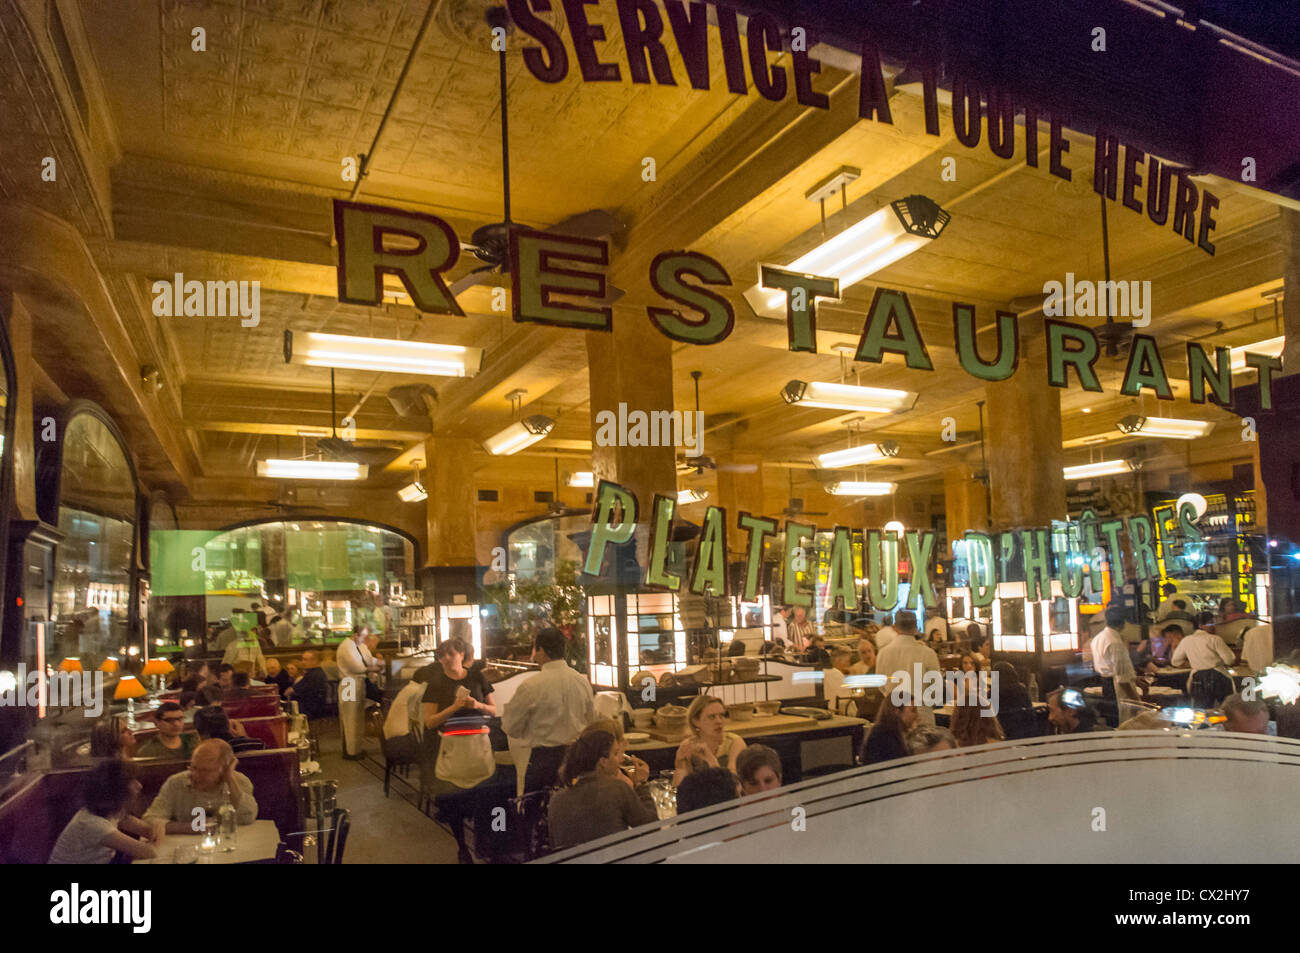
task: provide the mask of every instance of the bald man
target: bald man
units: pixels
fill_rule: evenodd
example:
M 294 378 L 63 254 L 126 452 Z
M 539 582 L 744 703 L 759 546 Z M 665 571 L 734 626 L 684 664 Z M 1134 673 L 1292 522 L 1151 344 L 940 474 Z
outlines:
M 189 769 L 169 777 L 144 815 L 146 822 L 164 822 L 166 834 L 192 834 L 204 831 L 208 823 L 215 829 L 219 809 L 227 798 L 235 809 L 237 825 L 249 825 L 256 819 L 258 811 L 251 781 L 235 770 L 237 759 L 229 744 L 219 739 L 210 739 L 199 743 L 191 756 Z
M 284 693 L 286 699 L 297 701 L 300 712 L 311 721 L 325 716 L 327 712 L 328 680 L 321 666 L 319 653 L 313 651 L 306 651 L 299 662 L 303 674 Z

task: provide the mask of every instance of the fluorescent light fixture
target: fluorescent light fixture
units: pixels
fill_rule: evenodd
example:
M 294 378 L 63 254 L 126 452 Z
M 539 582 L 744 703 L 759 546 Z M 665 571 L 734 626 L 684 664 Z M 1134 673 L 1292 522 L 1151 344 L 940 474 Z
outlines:
M 1064 477 L 1068 480 L 1076 480 L 1122 474 L 1136 469 L 1129 460 L 1116 460 L 1112 461 L 1105 461 L 1073 466 L 1064 467 Z
M 677 501 L 679 505 L 686 505 L 707 499 L 709 495 L 708 491 L 693 489 L 683 489 L 678 492 L 677 497 Z
M 258 461 L 257 472 L 259 476 L 287 479 L 358 480 L 367 478 L 369 466 L 359 463 L 316 460 L 295 460 L 269 459 Z
M 1273 357 L 1278 357 L 1282 355 L 1285 342 L 1285 335 L 1230 349 L 1231 363 L 1231 368 L 1234 373 L 1248 370 L 1245 356 L 1247 352 L 1262 354 Z
M 423 342 L 359 337 L 319 332 L 296 332 L 285 330 L 284 353 L 286 363 L 316 366 L 450 377 L 469 377 L 479 373 L 483 349 Z
M 483 445 L 488 452 L 494 455 L 511 455 L 532 445 L 543 439 L 549 434 L 555 423 L 553 419 L 540 415 L 533 415 L 517 421 L 485 441 Z
M 1208 435 L 1214 429 L 1214 423 L 1209 421 L 1130 415 L 1121 419 L 1117 425 L 1118 429 L 1125 434 L 1137 434 L 1144 437 L 1179 439 L 1194 439 Z
M 398 496 L 404 502 L 418 502 L 427 500 L 427 492 L 425 487 L 420 481 L 416 480 L 398 490 Z
M 896 488 L 896 483 L 880 482 L 841 481 L 827 485 L 827 492 L 833 495 L 844 496 L 886 496 L 892 494 Z
M 909 410 L 914 406 L 918 398 L 918 393 L 893 389 L 824 382 L 807 382 L 792 379 L 780 393 L 786 403 L 804 407 L 878 413 L 888 413 Z
M 595 484 L 594 473 L 590 471 L 578 471 L 568 475 L 566 483 L 569 487 L 578 488 L 593 488 Z
M 892 441 L 878 442 L 821 454 L 815 457 L 818 469 L 836 469 L 874 462 L 897 456 L 899 449 L 897 443 Z
M 841 290 L 849 287 L 922 247 L 940 235 L 951 216 L 928 197 L 911 194 L 874 212 L 784 267 L 788 271 L 839 279 Z M 745 292 L 745 297 L 757 312 L 774 316 L 784 311 L 785 291 L 760 288 L 757 284 Z

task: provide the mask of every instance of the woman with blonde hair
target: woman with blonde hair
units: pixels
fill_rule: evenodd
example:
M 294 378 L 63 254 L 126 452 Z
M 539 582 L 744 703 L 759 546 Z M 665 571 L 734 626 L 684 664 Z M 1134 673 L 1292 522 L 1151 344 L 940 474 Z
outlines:
M 721 700 L 711 695 L 699 695 L 691 702 L 687 712 L 688 734 L 679 747 L 676 754 L 673 785 L 677 786 L 687 775 L 706 767 L 719 767 L 734 771 L 737 756 L 747 747 L 744 740 L 738 736 L 726 731 L 726 704 Z

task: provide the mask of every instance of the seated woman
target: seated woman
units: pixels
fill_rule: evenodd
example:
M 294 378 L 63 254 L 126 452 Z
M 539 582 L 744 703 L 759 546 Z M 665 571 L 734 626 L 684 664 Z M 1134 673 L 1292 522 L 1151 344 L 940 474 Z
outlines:
M 991 710 L 983 708 L 977 700 L 968 696 L 968 703 L 955 705 L 949 728 L 961 747 L 965 748 L 984 744 L 993 741 L 1000 741 L 1006 738 L 996 716 L 991 715 Z M 990 715 L 985 716 L 986 710 Z
M 908 693 L 901 693 L 896 697 L 891 688 L 885 692 L 878 711 L 877 720 L 865 739 L 860 756 L 861 763 L 865 765 L 879 763 L 908 756 L 905 740 L 906 733 L 917 724 L 917 711 Z
M 563 849 L 657 820 L 658 816 L 646 786 L 637 786 L 621 770 L 624 748 L 610 731 L 586 730 L 568 749 L 560 770 L 561 787 L 550 797 L 548 818 L 551 841 L 555 849 Z
M 685 777 L 695 771 L 707 767 L 721 767 L 730 770 L 735 766 L 737 756 L 745 749 L 745 741 L 738 736 L 725 731 L 726 706 L 719 698 L 701 694 L 692 701 L 687 711 L 688 733 L 676 752 L 673 786 L 678 786 Z
M 95 765 L 87 775 L 85 787 L 85 806 L 78 810 L 58 838 L 49 858 L 49 864 L 110 864 L 119 851 L 133 860 L 157 857 L 156 843 L 163 835 L 163 824 L 150 825 L 127 814 L 130 801 L 140 792 L 140 784 L 132 778 L 128 764 L 119 758 L 111 758 Z

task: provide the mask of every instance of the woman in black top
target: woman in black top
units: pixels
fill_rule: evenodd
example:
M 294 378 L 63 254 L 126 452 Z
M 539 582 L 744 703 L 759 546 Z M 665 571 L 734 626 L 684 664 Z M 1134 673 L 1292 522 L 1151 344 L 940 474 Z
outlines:
M 896 701 L 894 693 L 890 691 L 882 700 L 878 714 L 878 719 L 865 740 L 860 759 L 862 764 L 869 765 L 908 756 L 908 752 L 904 738 L 907 731 L 914 727 L 917 721 L 917 710 L 905 693 Z
M 1015 739 L 1033 737 L 1040 733 L 1027 689 L 1020 679 L 1018 671 L 1009 662 L 998 662 L 993 665 L 993 671 L 998 677 L 998 719 L 1008 739 Z
M 421 783 L 423 793 L 433 796 L 456 794 L 460 788 L 437 779 L 436 770 L 441 733 L 451 731 L 472 733 L 487 728 L 488 719 L 496 715 L 491 686 L 484 673 L 482 663 L 466 665 L 468 648 L 460 638 L 453 637 L 439 644 L 435 654 L 440 669 L 433 672 L 423 696 L 422 714 L 426 730 L 421 755 Z M 443 798 L 438 804 L 439 818 L 448 823 L 457 841 L 460 863 L 473 863 L 465 839 L 464 824 L 469 812 L 463 798 Z
M 423 717 L 426 728 L 432 730 L 448 730 L 448 722 L 455 721 L 455 728 L 486 727 L 488 719 L 497 715 L 492 698 L 492 686 L 485 676 L 482 663 L 466 664 L 467 648 L 461 639 L 454 637 L 441 643 L 435 653 L 441 670 L 433 672 L 423 697 Z

